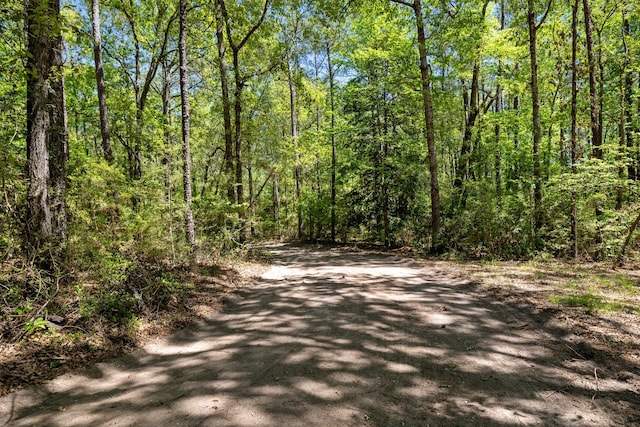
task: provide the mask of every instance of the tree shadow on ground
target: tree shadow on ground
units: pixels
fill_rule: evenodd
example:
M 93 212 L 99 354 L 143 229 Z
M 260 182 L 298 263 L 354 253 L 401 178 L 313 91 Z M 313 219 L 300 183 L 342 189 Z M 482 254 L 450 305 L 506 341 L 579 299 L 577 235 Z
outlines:
M 63 376 L 50 384 L 12 394 L 0 401 L 0 422 L 16 425 L 115 425 L 308 426 L 359 425 L 384 426 L 632 425 L 640 423 L 638 365 L 630 366 L 616 354 L 595 354 L 583 359 L 562 340 L 567 332 L 528 306 L 507 307 L 477 284 L 445 274 L 411 260 L 385 255 L 313 248 L 274 246 L 275 266 L 253 286 L 230 300 L 224 311 L 140 351 L 95 366 L 79 374 Z

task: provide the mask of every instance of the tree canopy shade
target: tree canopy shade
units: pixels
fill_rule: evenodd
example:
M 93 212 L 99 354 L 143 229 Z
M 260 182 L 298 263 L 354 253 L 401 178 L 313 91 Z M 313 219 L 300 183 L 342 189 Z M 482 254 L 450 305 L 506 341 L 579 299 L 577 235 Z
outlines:
M 263 0 L 194 2 L 120 0 L 49 2 L 2 3 L 0 52 L 0 175 L 5 216 L 0 227 L 0 251 L 5 260 L 28 253 L 37 257 L 54 247 L 68 250 L 57 259 L 105 270 L 124 259 L 152 260 L 188 258 L 194 248 L 230 251 L 246 240 L 272 238 L 377 242 L 389 246 L 407 245 L 428 252 L 455 252 L 468 256 L 518 258 L 546 255 L 609 259 L 635 253 L 637 239 L 631 232 L 637 218 L 640 165 L 640 10 L 636 2 L 588 0 L 577 2 L 472 0 L 449 3 L 420 0 L 357 1 L 353 0 Z

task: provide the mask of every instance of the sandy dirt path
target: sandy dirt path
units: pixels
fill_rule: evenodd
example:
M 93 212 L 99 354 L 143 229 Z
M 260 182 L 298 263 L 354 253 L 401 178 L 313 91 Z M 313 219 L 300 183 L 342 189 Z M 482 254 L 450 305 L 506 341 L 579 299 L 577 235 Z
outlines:
M 280 245 L 271 247 L 275 265 L 254 285 L 246 288 L 221 311 L 194 326 L 133 353 L 13 394 L 0 399 L 0 424 L 20 426 L 484 426 L 531 425 L 594 426 L 640 425 L 637 390 L 631 390 L 612 373 L 598 377 L 594 362 L 581 359 L 524 311 L 506 307 L 493 299 L 482 287 L 424 264 L 388 255 L 343 250 Z

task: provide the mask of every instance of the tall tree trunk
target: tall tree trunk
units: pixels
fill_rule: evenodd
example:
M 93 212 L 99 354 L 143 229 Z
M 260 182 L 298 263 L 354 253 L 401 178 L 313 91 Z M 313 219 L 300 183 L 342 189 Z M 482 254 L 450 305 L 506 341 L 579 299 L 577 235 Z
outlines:
M 629 51 L 627 43 L 627 38 L 629 35 L 629 22 L 622 10 L 622 35 L 623 53 L 624 57 L 621 65 L 619 86 L 620 94 L 619 100 L 620 104 L 619 135 L 619 155 L 621 159 L 625 157 L 629 137 L 627 130 L 627 121 L 628 113 L 631 107 L 631 97 L 632 85 L 628 69 L 629 63 Z M 624 192 L 621 186 L 617 192 L 616 209 L 622 209 L 624 198 Z M 621 163 L 618 173 L 619 178 L 622 184 L 625 177 L 625 168 Z M 628 163 L 627 165 L 627 171 L 629 171 Z M 627 178 L 631 179 L 631 175 Z
M 277 236 L 279 240 L 282 236 L 281 213 L 281 205 L 277 172 L 273 172 L 272 196 L 273 202 L 274 220 L 276 224 L 277 228 Z
M 322 201 L 322 179 L 321 156 L 319 152 L 316 153 L 315 172 L 315 183 L 312 185 L 313 189 L 316 193 L 316 199 L 319 207 Z M 316 209 L 309 209 L 310 237 L 312 240 L 316 240 L 320 239 L 322 234 L 323 222 L 321 218 L 317 217 Z M 322 116 L 321 113 L 320 105 L 317 101 L 315 106 L 316 112 L 316 131 L 319 136 L 322 128 L 321 123 Z M 320 73 L 320 64 L 319 64 L 317 52 L 314 52 L 314 62 L 315 82 L 317 85 L 320 81 L 319 75 Z
M 191 166 L 190 139 L 190 116 L 187 79 L 188 75 L 186 51 L 187 13 L 187 0 L 180 0 L 179 63 L 180 61 L 180 87 L 182 110 L 182 128 L 183 150 L 183 179 L 185 210 L 185 232 L 187 242 L 191 248 L 195 245 L 195 232 L 192 208 Z
M 426 40 L 421 4 L 421 0 L 414 0 L 414 11 L 417 25 L 418 41 L 424 111 L 427 140 L 429 159 L 431 203 L 431 211 L 432 223 L 431 227 L 432 239 L 432 252 L 442 252 L 442 242 L 440 242 L 439 233 L 441 221 L 440 197 L 434 128 L 433 109 L 431 97 L 429 66 L 427 61 Z
M 96 80 L 99 108 L 100 124 L 100 128 L 102 140 L 102 149 L 105 160 L 111 164 L 113 161 L 113 156 L 111 144 L 106 99 L 102 53 L 99 0 L 91 0 L 93 42 L 93 48 L 96 76 Z
M 233 176 L 234 172 L 233 137 L 233 132 L 231 122 L 231 105 L 229 93 L 229 76 L 228 67 L 226 59 L 226 48 L 224 40 L 224 18 L 222 12 L 221 0 L 216 1 L 217 8 L 216 19 L 216 35 L 219 63 L 219 68 L 223 110 L 224 138 L 225 142 L 224 165 L 225 172 L 227 176 L 227 197 L 230 203 L 234 204 L 236 199 Z
M 540 149 L 542 133 L 541 128 L 540 105 L 539 97 L 538 74 L 537 43 L 537 32 L 540 24 L 536 24 L 536 13 L 534 7 L 534 0 L 528 0 L 527 20 L 529 31 L 529 45 L 531 68 L 531 90 L 532 102 L 533 150 L 533 167 L 534 189 L 534 213 L 533 211 L 535 234 L 537 236 L 542 225 L 541 204 L 542 199 L 541 184 L 541 174 Z
M 574 0 L 572 7 L 572 46 L 571 69 L 571 132 L 570 136 L 571 152 L 571 168 L 574 175 L 577 173 L 578 149 L 577 142 L 577 96 L 578 92 L 577 87 L 577 63 L 578 31 L 577 33 L 579 0 Z M 571 220 L 570 229 L 571 253 L 574 259 L 578 257 L 578 222 L 576 193 L 573 189 L 571 192 L 571 212 L 570 216 Z
M 474 159 L 475 155 L 474 140 L 479 140 L 479 136 L 474 134 L 475 125 L 480 113 L 480 64 L 476 58 L 473 64 L 472 78 L 470 91 L 468 94 L 465 86 L 463 95 L 465 108 L 465 125 L 459 160 L 453 187 L 456 188 L 456 199 L 454 204 L 463 209 L 466 204 L 466 196 L 465 181 L 469 179 L 473 175 Z M 489 1 L 485 1 L 480 15 L 482 23 L 484 22 Z M 481 47 L 480 40 L 475 48 L 480 51 Z
M 388 111 L 386 103 L 387 95 L 385 90 L 382 95 L 381 103 L 383 112 L 383 122 L 381 123 L 380 136 L 380 157 L 381 183 L 380 181 L 382 208 L 382 214 L 384 237 L 383 242 L 386 247 L 390 247 L 392 243 L 391 238 L 389 212 L 389 192 L 387 160 L 388 154 L 388 148 L 387 139 L 389 135 L 388 116 Z
M 235 141 L 235 185 L 236 203 L 238 206 L 238 212 L 241 228 L 239 237 L 241 242 L 245 241 L 247 236 L 246 221 L 246 213 L 242 205 L 244 204 L 243 171 L 242 148 L 242 94 L 245 82 L 241 74 L 241 70 L 239 64 L 239 55 L 242 49 L 263 23 L 268 11 L 270 0 L 265 0 L 261 15 L 258 21 L 252 26 L 238 43 L 233 39 L 230 25 L 230 21 L 225 4 L 225 0 L 219 0 L 218 3 L 224 22 L 228 40 L 233 56 L 234 81 L 235 85 L 234 108 Z
M 625 176 L 625 169 L 623 165 L 623 161 L 626 149 L 626 138 L 625 103 L 625 76 L 627 72 L 626 69 L 628 65 L 625 60 L 621 67 L 620 73 L 619 90 L 619 96 L 620 114 L 618 126 L 619 136 L 619 147 L 618 160 L 620 163 L 618 169 L 619 186 L 616 193 L 616 210 L 621 210 L 623 206 L 624 196 L 623 184 Z
M 129 21 L 133 37 L 135 50 L 135 72 L 134 87 L 136 107 L 135 126 L 135 133 L 133 136 L 133 143 L 128 146 L 129 172 L 131 180 L 134 181 L 140 180 L 142 176 L 141 141 L 143 126 L 143 112 L 145 101 L 142 96 L 141 89 L 141 56 L 140 47 L 138 39 L 135 20 L 129 16 Z M 133 200 L 134 209 L 136 209 L 139 203 L 139 197 L 134 195 Z
M 326 47 L 328 72 L 329 76 L 329 91 L 330 103 L 331 127 L 330 131 L 331 139 L 331 199 L 330 203 L 331 207 L 331 222 L 330 226 L 331 230 L 331 241 L 335 243 L 336 237 L 336 165 L 337 155 L 335 129 L 336 122 L 335 113 L 335 93 L 334 88 L 335 84 L 334 79 L 334 73 L 331 54 L 331 47 L 328 41 Z
M 246 239 L 246 213 L 243 206 L 244 202 L 243 169 L 243 156 L 242 152 L 243 148 L 242 139 L 242 95 L 244 84 L 241 80 L 239 72 L 239 64 L 238 51 L 234 50 L 233 57 L 235 85 L 234 108 L 235 140 L 234 139 L 235 147 L 235 185 L 236 203 L 238 207 L 239 217 L 241 223 L 240 240 L 243 243 Z
M 598 159 L 602 159 L 602 129 L 600 125 L 600 105 L 598 100 L 596 74 L 595 69 L 596 64 L 593 45 L 593 27 L 590 0 L 583 0 L 583 9 L 585 24 L 585 31 L 588 62 L 589 85 L 590 99 L 591 125 L 592 147 L 592 157 Z
M 596 69 L 595 71 L 596 64 L 593 41 L 593 27 L 590 0 L 583 0 L 583 8 L 588 66 L 591 120 L 592 156 L 595 159 L 602 159 L 603 154 L 602 149 L 602 130 L 600 122 L 600 104 L 598 100 Z M 600 226 L 596 224 L 596 233 L 595 244 L 596 248 L 594 256 L 597 259 L 601 258 L 602 254 L 600 230 Z M 596 219 L 602 215 L 602 208 L 600 204 L 596 204 L 595 211 Z
M 472 166 L 471 157 L 472 156 L 474 131 L 475 123 L 480 111 L 478 103 L 479 89 L 479 76 L 480 68 L 478 63 L 476 62 L 473 67 L 472 79 L 470 91 L 468 96 L 466 87 L 464 88 L 465 110 L 465 125 L 460 153 L 456 171 L 456 176 L 454 182 L 454 187 L 456 190 L 456 198 L 455 205 L 464 209 L 466 202 L 466 197 L 464 188 L 465 182 L 469 177 L 470 170 Z
M 496 142 L 495 156 L 494 158 L 495 166 L 495 183 L 496 197 L 498 206 L 501 206 L 502 198 L 502 163 L 501 138 L 501 127 L 500 122 L 496 122 L 494 129 L 494 133 Z M 504 104 L 503 89 L 499 83 L 496 88 L 496 98 L 495 111 L 499 119 L 500 116 L 504 109 Z M 501 0 L 500 5 L 500 29 L 505 30 L 505 0 Z M 498 61 L 498 78 L 501 79 L 503 74 L 503 69 L 502 62 Z
M 294 167 L 294 175 L 296 183 L 297 224 L 297 238 L 301 240 L 304 236 L 304 225 L 301 202 L 302 184 L 302 169 L 300 163 L 300 159 L 298 143 L 297 121 L 296 112 L 296 96 L 295 85 L 293 80 L 292 63 L 290 52 L 287 52 L 287 75 L 290 99 L 290 115 L 291 135 L 295 149 L 296 163 Z
M 520 162 L 516 159 L 509 171 L 509 179 L 506 186 L 509 191 L 519 188 L 521 182 L 520 175 L 521 170 L 520 166 Z M 513 132 L 513 148 L 517 151 L 519 148 L 520 141 L 519 136 L 519 123 L 515 123 L 509 126 L 509 130 Z M 512 108 L 515 114 L 519 114 L 520 102 L 520 95 L 516 94 L 513 98 Z M 519 64 L 516 62 L 516 70 L 519 70 Z
M 426 39 L 421 0 L 413 0 L 413 3 L 403 0 L 392 0 L 392 1 L 412 8 L 414 12 L 416 23 L 420 63 L 421 79 L 424 115 L 429 161 L 431 204 L 431 237 L 432 243 L 431 250 L 434 254 L 443 250 L 439 235 L 441 223 L 440 192 L 439 189 L 437 160 L 434 127 L 433 112 L 430 83 L 430 68 L 428 62 L 426 48 Z
M 49 147 L 50 195 L 53 233 L 59 241 L 65 240 L 67 231 L 66 193 L 67 181 L 67 165 L 69 157 L 68 136 L 68 128 L 62 54 L 62 37 L 60 37 L 59 42 L 54 52 L 54 69 L 57 76 L 51 83 L 51 91 L 50 100 L 51 116 L 48 145 Z
M 66 163 L 68 155 L 66 110 L 64 95 L 64 82 L 62 74 L 62 39 L 59 23 L 60 5 L 58 0 L 39 1 L 27 0 L 25 4 L 28 57 L 26 61 L 27 91 L 27 150 L 29 186 L 27 192 L 27 210 L 26 233 L 29 251 L 36 252 L 53 236 L 60 241 L 66 237 L 66 217 L 65 200 L 66 178 Z
M 167 198 L 170 199 L 171 190 L 171 172 L 172 166 L 171 151 L 171 147 L 173 143 L 173 137 L 171 131 L 171 123 L 172 123 L 170 111 L 171 107 L 171 66 L 168 62 L 166 57 L 162 62 L 162 67 L 161 71 L 162 79 L 162 88 L 161 92 L 162 104 L 162 113 L 165 120 L 164 127 L 164 131 L 165 147 L 162 162 L 165 168 L 165 180 L 164 185 L 167 192 Z
M 634 139 L 632 136 L 635 132 L 633 117 L 633 76 L 632 72 L 627 71 L 625 77 L 624 105 L 625 119 L 625 131 L 627 156 L 629 157 L 627 168 L 627 173 L 628 179 L 634 181 L 638 180 L 637 167 L 637 160 L 634 148 Z M 623 41 L 625 49 L 625 62 L 629 60 L 629 50 L 627 42 L 630 35 L 630 26 L 628 18 L 623 17 Z
M 253 220 L 255 213 L 255 207 L 256 199 L 255 195 L 254 186 L 253 169 L 251 165 L 252 149 L 251 142 L 247 140 L 246 145 L 246 157 L 249 159 L 247 167 L 247 177 L 249 196 L 249 210 L 248 215 L 249 231 L 249 235 L 252 239 L 256 234 L 255 225 Z

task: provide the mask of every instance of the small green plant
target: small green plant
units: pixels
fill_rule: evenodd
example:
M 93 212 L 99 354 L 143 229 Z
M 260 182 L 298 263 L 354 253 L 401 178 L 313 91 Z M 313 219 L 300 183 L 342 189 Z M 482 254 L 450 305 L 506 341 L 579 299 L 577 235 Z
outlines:
M 63 363 L 63 361 L 57 360 L 51 360 L 49 363 L 49 367 L 53 369 L 54 368 L 60 367 Z
M 16 308 L 16 314 L 19 316 L 25 315 L 33 310 L 33 306 L 32 306 L 28 303 L 25 304 Z
M 631 294 L 632 295 L 636 295 L 638 291 L 638 283 L 624 276 L 618 276 L 617 281 L 618 282 L 620 287 Z
M 23 327 L 24 330 L 30 333 L 32 333 L 38 330 L 45 330 L 47 326 L 47 322 L 44 318 L 40 317 L 38 317 L 33 319 L 26 323 Z
M 131 315 L 131 317 L 127 320 L 126 324 L 126 328 L 131 332 L 135 332 L 140 327 L 142 323 L 142 319 L 135 315 Z

